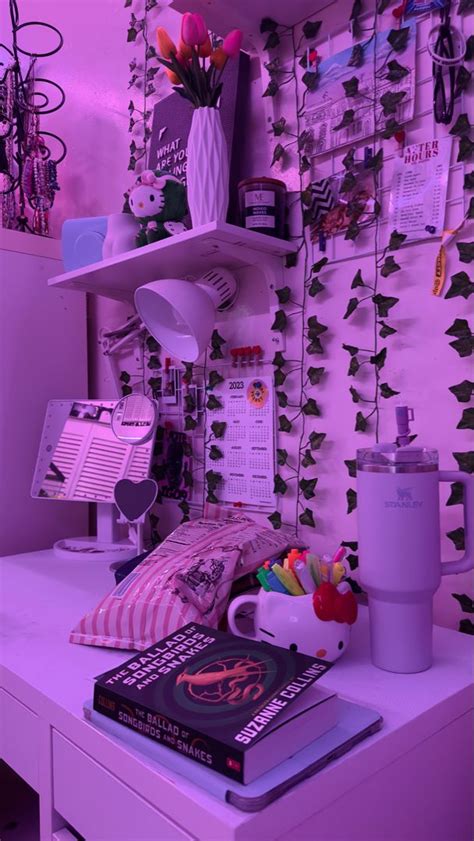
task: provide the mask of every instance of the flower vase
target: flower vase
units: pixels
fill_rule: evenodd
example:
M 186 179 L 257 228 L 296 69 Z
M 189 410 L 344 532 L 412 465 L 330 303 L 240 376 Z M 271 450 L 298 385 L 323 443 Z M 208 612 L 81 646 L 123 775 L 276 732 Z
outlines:
M 200 226 L 210 222 L 226 220 L 229 200 L 229 161 L 227 144 L 223 130 L 219 110 L 211 107 L 199 107 L 194 110 L 187 148 L 187 199 L 193 227 Z

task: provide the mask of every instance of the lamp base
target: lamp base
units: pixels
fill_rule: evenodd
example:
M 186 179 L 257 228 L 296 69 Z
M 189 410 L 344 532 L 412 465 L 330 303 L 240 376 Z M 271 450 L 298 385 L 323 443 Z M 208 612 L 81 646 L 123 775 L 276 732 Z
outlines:
M 74 559 L 87 560 L 91 560 L 99 562 L 124 562 L 133 558 L 137 555 L 137 546 L 127 541 L 108 543 L 93 537 L 78 537 L 76 538 L 66 538 L 58 541 L 54 544 L 53 548 L 55 556 L 63 560 L 68 561 Z

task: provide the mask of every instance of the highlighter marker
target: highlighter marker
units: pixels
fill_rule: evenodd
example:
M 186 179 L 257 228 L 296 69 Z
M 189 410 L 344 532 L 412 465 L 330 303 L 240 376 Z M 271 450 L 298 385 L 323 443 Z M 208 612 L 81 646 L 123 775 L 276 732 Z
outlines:
M 316 588 L 316 586 L 309 569 L 303 561 L 297 559 L 293 571 L 306 594 L 313 593 Z
M 306 560 L 307 566 L 308 566 L 314 581 L 317 587 L 321 584 L 321 580 L 320 563 L 319 559 L 316 555 L 308 554 Z
M 304 595 L 304 590 L 300 586 L 294 574 L 290 571 L 285 570 L 275 564 L 272 568 L 272 570 L 289 592 L 291 594 L 295 596 Z
M 344 558 L 346 554 L 346 550 L 344 546 L 340 546 L 336 551 L 332 559 L 332 563 L 337 563 L 341 562 Z
M 290 593 L 274 572 L 270 571 L 267 574 L 267 581 L 272 591 L 281 593 L 287 595 Z
M 271 588 L 267 580 L 267 571 L 262 566 L 257 572 L 256 576 L 260 583 L 262 587 L 265 591 L 270 591 Z
M 346 570 L 344 566 L 341 562 L 333 563 L 332 572 L 333 570 L 333 578 L 332 582 L 336 587 L 340 583 L 346 574 Z

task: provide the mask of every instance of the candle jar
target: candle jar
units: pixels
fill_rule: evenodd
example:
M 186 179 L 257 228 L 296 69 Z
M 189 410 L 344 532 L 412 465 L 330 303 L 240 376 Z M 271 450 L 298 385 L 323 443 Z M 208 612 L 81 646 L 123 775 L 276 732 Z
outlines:
M 239 192 L 239 201 L 241 225 L 247 229 L 284 239 L 286 185 L 282 181 L 267 177 L 259 178 L 248 178 L 240 182 L 238 186 Z

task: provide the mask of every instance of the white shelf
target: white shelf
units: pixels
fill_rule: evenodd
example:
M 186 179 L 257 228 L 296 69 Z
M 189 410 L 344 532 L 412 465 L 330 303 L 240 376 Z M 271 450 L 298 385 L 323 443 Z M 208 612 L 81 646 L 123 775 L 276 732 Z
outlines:
M 269 283 L 272 277 L 276 285 L 277 279 L 274 274 L 282 268 L 284 255 L 298 251 L 296 244 L 225 223 L 213 222 L 154 243 L 49 279 L 49 285 L 92 293 L 123 301 L 131 301 L 136 288 L 151 281 L 169 277 L 185 278 L 192 277 L 196 278 L 211 268 L 220 265 L 230 269 L 238 269 L 247 266 L 256 266 L 264 272 Z

